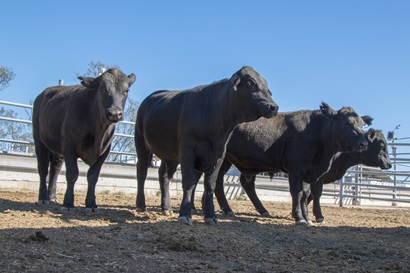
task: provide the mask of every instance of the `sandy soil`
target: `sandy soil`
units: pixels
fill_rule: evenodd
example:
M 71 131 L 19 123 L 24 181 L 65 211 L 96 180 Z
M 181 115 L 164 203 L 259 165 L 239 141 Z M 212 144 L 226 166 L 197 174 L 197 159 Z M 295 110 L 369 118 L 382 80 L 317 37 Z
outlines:
M 100 213 L 87 214 L 83 208 L 85 195 L 77 192 L 76 203 L 79 207 L 74 212 L 62 213 L 58 204 L 42 207 L 35 204 L 37 192 L 27 190 L 15 191 L 0 190 L 0 241 L 1 249 L 0 272 L 410 272 L 410 210 L 406 208 L 342 208 L 324 205 L 323 210 L 328 224 L 314 227 L 295 226 L 290 214 L 290 203 L 264 202 L 267 208 L 275 218 L 263 218 L 258 215 L 249 201 L 230 201 L 237 217 L 219 216 L 220 226 L 205 226 L 201 215 L 194 215 L 193 227 L 177 223 L 177 209 L 172 216 L 163 216 L 160 211 L 158 197 L 148 198 L 148 212 L 135 213 L 135 196 L 122 193 L 99 193 L 96 198 L 100 208 Z M 175 198 L 171 201 L 176 209 L 179 205 L 180 198 Z

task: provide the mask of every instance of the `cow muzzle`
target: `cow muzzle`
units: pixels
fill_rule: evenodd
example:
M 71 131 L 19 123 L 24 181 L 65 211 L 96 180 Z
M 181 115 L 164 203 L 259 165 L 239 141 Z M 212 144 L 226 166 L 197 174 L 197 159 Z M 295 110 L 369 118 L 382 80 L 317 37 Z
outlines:
M 379 163 L 379 167 L 382 169 L 386 170 L 391 168 L 392 166 L 392 165 L 389 159 L 387 158 L 380 158 Z
M 263 117 L 266 118 L 271 118 L 277 115 L 279 107 L 278 105 L 274 104 L 268 104 L 265 111 L 262 114 Z
M 122 120 L 123 114 L 122 110 L 116 109 L 109 109 L 107 114 L 109 121 L 115 123 L 121 120 Z

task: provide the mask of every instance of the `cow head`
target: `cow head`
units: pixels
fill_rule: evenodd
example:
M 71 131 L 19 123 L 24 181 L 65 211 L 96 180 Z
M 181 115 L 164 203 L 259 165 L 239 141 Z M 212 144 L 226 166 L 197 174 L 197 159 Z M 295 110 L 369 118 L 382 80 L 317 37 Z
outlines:
M 95 92 L 99 99 L 99 104 L 104 110 L 106 119 L 110 123 L 115 123 L 121 120 L 123 116 L 123 112 L 130 87 L 135 81 L 136 77 L 133 73 L 127 76 L 118 69 L 114 68 L 106 71 L 96 78 L 84 77 L 79 77 L 81 84 L 92 92 Z
M 270 118 L 276 115 L 278 111 L 278 105 L 273 101 L 271 92 L 268 88 L 267 81 L 255 71 L 252 67 L 244 66 L 232 76 L 229 81 L 232 88 L 236 106 L 243 112 L 245 112 L 249 121 L 257 119 L 261 117 Z
M 368 142 L 368 150 L 361 152 L 361 163 L 370 166 L 379 167 L 382 169 L 390 169 L 392 165 L 391 164 L 388 152 L 388 147 L 387 142 L 381 131 L 370 128 L 365 135 Z
M 356 150 L 363 150 L 367 148 L 368 144 L 367 140 L 365 138 L 364 132 L 361 128 L 364 126 L 364 122 L 362 118 L 355 112 L 353 108 L 349 107 L 344 107 L 337 111 L 334 110 L 327 104 L 323 102 L 320 108 L 322 113 L 325 117 L 331 121 L 331 132 L 333 140 L 334 140 L 343 152 L 351 151 Z

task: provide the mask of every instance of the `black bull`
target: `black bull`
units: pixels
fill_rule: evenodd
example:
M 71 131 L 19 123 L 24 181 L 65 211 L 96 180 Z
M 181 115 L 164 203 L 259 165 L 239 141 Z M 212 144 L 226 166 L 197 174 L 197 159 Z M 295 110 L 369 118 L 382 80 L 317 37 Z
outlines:
M 209 224 L 217 224 L 213 202 L 213 195 L 216 177 L 223 160 L 226 148 L 226 143 L 236 125 L 243 122 L 255 120 L 261 117 L 269 118 L 277 114 L 278 107 L 272 99 L 266 80 L 250 67 L 243 67 L 230 78 L 221 80 L 208 85 L 199 86 L 191 89 L 179 91 L 157 91 L 146 98 L 141 104 L 138 111 L 135 132 L 135 143 L 138 157 L 137 168 L 138 191 L 136 200 L 137 210 L 142 211 L 146 210 L 144 190 L 144 185 L 152 153 L 156 154 L 163 162 L 159 170 L 159 177 L 162 193 L 161 207 L 165 211 L 170 209 L 169 190 L 169 181 L 179 164 L 181 165 L 183 194 L 178 221 L 182 223 L 192 224 L 191 206 L 191 194 L 201 174 L 205 173 L 205 194 L 204 205 L 205 222 Z
M 307 206 L 313 199 L 313 212 L 317 222 L 325 223 L 325 220 L 321 210 L 320 200 L 323 190 L 323 184 L 326 184 L 334 182 L 342 178 L 348 169 L 352 166 L 359 164 L 363 164 L 367 166 L 378 167 L 382 169 L 387 169 L 391 168 L 391 164 L 388 152 L 388 146 L 385 138 L 380 130 L 375 130 L 371 128 L 366 133 L 366 138 L 368 142 L 368 149 L 359 151 L 345 152 L 338 152 L 332 159 L 331 167 L 317 182 L 312 184 L 304 183 L 304 188 L 303 205 L 305 206 L 306 214 L 308 223 L 310 220 L 309 215 L 307 212 Z
M 258 198 L 255 189 L 255 175 L 262 172 L 268 172 L 273 173 L 282 171 L 288 174 L 290 190 L 292 201 L 292 214 L 298 224 L 306 224 L 302 211 L 301 199 L 303 194 L 303 181 L 313 184 L 329 167 L 332 156 L 339 151 L 346 151 L 357 150 L 366 148 L 368 144 L 362 131 L 363 121 L 351 107 L 344 107 L 337 111 L 334 110 L 325 103 L 321 103 L 321 110 L 280 113 L 270 120 L 262 118 L 258 120 L 241 124 L 236 127 L 228 144 L 225 160 L 221 167 L 217 180 L 215 193 L 219 203 L 226 213 L 231 211 L 223 191 L 223 177 L 233 163 L 241 173 L 241 184 L 252 201 L 261 214 L 268 214 Z
M 38 164 L 38 170 L 40 178 L 40 184 L 38 204 L 46 204 L 56 198 L 56 181 L 64 160 L 66 168 L 67 189 L 64 198 L 62 209 L 68 210 L 74 207 L 74 185 L 79 175 L 77 159 L 81 158 L 90 167 L 87 174 L 88 188 L 86 199 L 86 208 L 93 211 L 97 210 L 95 195 L 95 188 L 101 167 L 109 152 L 114 133 L 115 123 L 122 119 L 123 111 L 130 87 L 134 82 L 136 78 L 134 74 L 127 76 L 118 69 L 110 69 L 97 78 L 79 77 L 82 85 L 68 86 L 56 86 L 45 89 L 35 100 L 33 108 L 33 134 Z M 47 188 L 47 177 L 50 168 L 49 180 Z

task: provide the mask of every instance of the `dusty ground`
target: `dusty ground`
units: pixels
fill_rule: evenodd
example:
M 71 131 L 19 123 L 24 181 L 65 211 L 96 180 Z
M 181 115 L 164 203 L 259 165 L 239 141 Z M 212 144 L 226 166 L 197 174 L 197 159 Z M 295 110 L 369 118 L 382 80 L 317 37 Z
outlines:
M 21 191 L 17 192 L 0 190 L 0 272 L 7 272 L 410 272 L 410 209 L 394 209 L 344 208 L 324 206 L 323 210 L 328 224 L 315 227 L 294 226 L 290 213 L 290 203 L 265 203 L 270 212 L 278 217 L 271 219 L 259 217 L 249 201 L 230 201 L 238 217 L 219 216 L 220 226 L 205 226 L 201 216 L 194 216 L 194 226 L 187 226 L 176 223 L 177 211 L 171 216 L 162 216 L 158 208 L 159 198 L 148 198 L 149 212 L 135 213 L 134 208 L 135 196 L 118 193 L 99 193 L 96 200 L 100 206 L 100 214 L 85 214 L 81 206 L 77 211 L 61 214 L 59 204 L 42 207 L 35 204 L 37 193 L 32 191 Z M 76 200 L 78 206 L 84 205 L 85 193 L 77 193 Z M 173 201 L 175 209 L 179 206 L 180 199 L 176 197 Z

